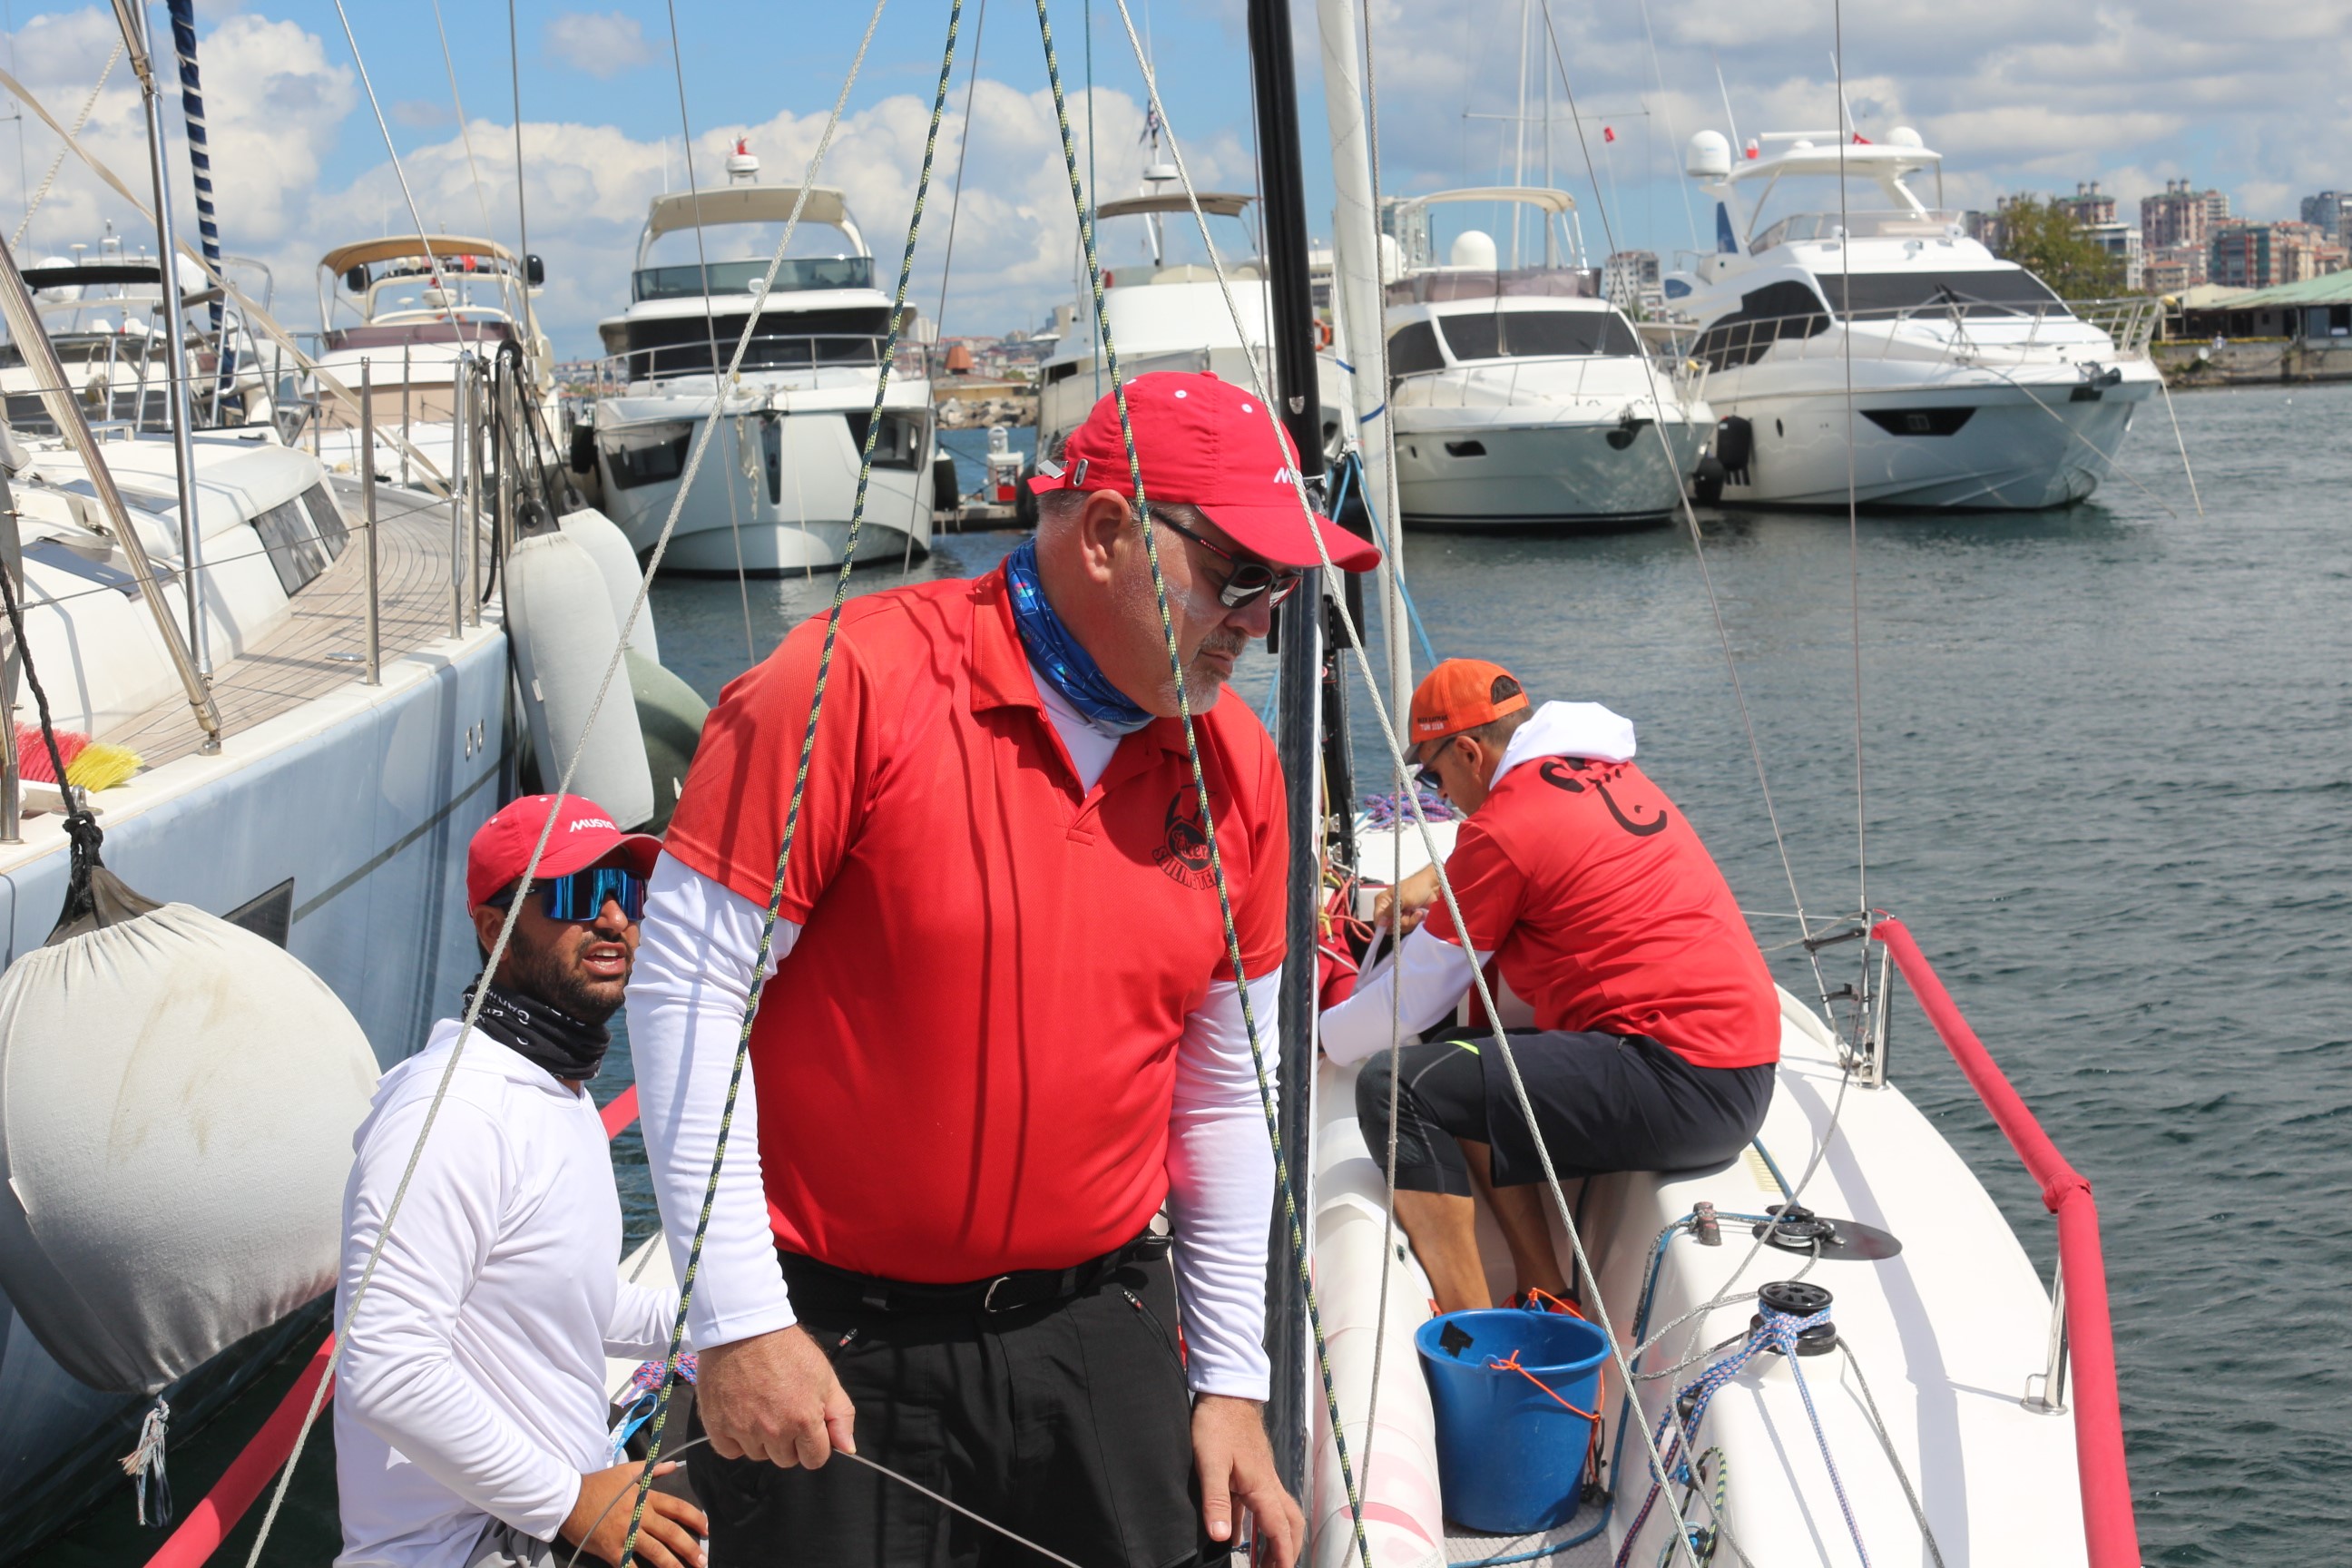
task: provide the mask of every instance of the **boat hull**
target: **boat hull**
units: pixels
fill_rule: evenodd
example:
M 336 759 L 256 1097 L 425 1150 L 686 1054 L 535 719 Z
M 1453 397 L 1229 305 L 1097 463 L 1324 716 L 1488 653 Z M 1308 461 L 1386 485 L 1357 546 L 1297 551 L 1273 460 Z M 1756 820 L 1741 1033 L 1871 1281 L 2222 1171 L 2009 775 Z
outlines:
M 2158 389 L 2154 371 L 2142 361 L 2126 366 L 2115 384 L 2092 386 L 2074 366 L 2034 380 L 1964 368 L 1891 385 L 1885 366 L 1858 364 L 1850 443 L 1844 386 L 1816 365 L 1802 366 L 1807 374 L 1772 376 L 1767 364 L 1717 374 L 1708 395 L 1720 415 L 1748 419 L 1755 446 L 1748 465 L 1729 473 L 1721 499 L 1734 505 L 1843 509 L 1848 498 L 1873 509 L 2011 510 L 2065 506 L 2089 498 L 2104 481 L 2138 409 Z
M 683 574 L 772 576 L 839 566 L 857 500 L 861 454 L 843 409 L 724 414 L 688 492 L 662 561 L 663 571 Z M 709 417 L 708 400 L 682 408 L 683 399 L 607 400 L 596 412 L 596 443 L 606 510 L 641 556 L 653 547 L 678 500 L 684 460 Z M 928 410 L 923 410 L 913 467 L 877 461 L 868 473 L 857 563 L 896 564 L 929 554 L 933 522 L 932 435 Z M 656 448 L 677 454 L 676 469 L 664 478 L 637 479 L 627 453 Z
M 254 902 L 284 920 L 286 946 L 331 986 L 362 1025 L 383 1066 L 412 1053 L 479 967 L 473 932 L 464 917 L 464 846 L 501 801 L 508 680 L 505 638 L 492 609 L 482 628 L 386 662 L 382 687 L 350 686 L 230 736 L 219 757 L 184 756 L 103 795 L 106 865 L 143 895 L 227 914 Z M 0 1539 L 25 1552 L 94 1500 L 129 1488 L 111 1460 L 131 1450 L 148 1399 L 95 1391 L 67 1374 L 0 1295 Z M 163 1392 L 184 1433 L 272 1362 L 318 1315 L 310 1307 L 220 1354 Z M 66 897 L 67 857 L 61 847 L 16 862 L 0 874 L 10 960 L 45 942 Z
M 1397 483 L 1403 519 L 1408 527 L 1431 530 L 1609 529 L 1663 521 L 1681 506 L 1685 484 L 1713 428 L 1712 420 L 1677 420 L 1668 423 L 1664 446 L 1649 421 L 1628 426 L 1613 419 L 1527 422 L 1525 410 L 1399 409 L 1396 418 Z

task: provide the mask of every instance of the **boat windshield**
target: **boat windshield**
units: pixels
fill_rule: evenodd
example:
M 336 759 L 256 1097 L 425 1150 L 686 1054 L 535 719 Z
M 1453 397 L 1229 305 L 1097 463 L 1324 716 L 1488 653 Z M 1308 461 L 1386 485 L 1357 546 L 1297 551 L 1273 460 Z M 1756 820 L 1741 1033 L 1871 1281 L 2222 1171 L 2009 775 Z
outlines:
M 1456 362 L 1504 358 L 1560 356 L 1633 356 L 1639 353 L 1638 342 L 1627 322 L 1614 310 L 1514 310 L 1448 315 L 1440 318 L 1447 342 Z
M 1896 272 L 1819 273 L 1815 275 L 1826 299 L 1838 307 L 1841 314 L 1879 315 L 1899 312 L 1978 316 L 2065 314 L 2057 296 L 2037 278 L 2021 268 L 2008 267 L 1991 269 L 1946 272 L 1904 270 Z
M 685 227 L 660 234 L 648 246 L 634 276 L 633 299 L 638 301 L 751 293 L 757 289 L 783 235 L 783 225 L 765 221 L 717 223 L 699 228 Z M 796 227 L 772 287 L 778 292 L 872 289 L 875 265 L 845 230 L 833 224 L 809 222 Z

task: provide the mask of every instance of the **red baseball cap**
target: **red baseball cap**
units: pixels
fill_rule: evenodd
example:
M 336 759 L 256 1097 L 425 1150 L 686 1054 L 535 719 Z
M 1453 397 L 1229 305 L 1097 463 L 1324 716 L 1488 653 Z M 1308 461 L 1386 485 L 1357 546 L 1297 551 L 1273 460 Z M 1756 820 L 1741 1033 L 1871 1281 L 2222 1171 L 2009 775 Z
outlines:
M 1276 426 L 1256 395 L 1210 374 L 1162 372 L 1141 375 L 1126 385 L 1127 405 L 1147 499 L 1192 504 L 1244 548 L 1276 566 L 1320 566 L 1323 559 L 1295 487 L 1297 452 L 1286 432 Z M 1132 491 L 1133 484 L 1116 394 L 1106 395 L 1066 441 L 1061 475 L 1041 474 L 1030 483 L 1036 494 L 1062 489 Z M 1376 546 L 1318 513 L 1315 520 L 1333 564 L 1348 572 L 1368 572 L 1381 558 Z
M 659 838 L 620 831 L 604 808 L 581 796 L 540 795 L 518 798 L 497 813 L 476 834 L 469 844 L 467 878 L 469 906 L 478 907 L 523 875 L 552 807 L 557 817 L 535 871 L 538 879 L 558 878 L 595 866 L 617 850 L 625 853 L 626 868 L 641 877 L 649 877 L 662 848 Z
M 1528 698 L 1515 678 L 1500 665 L 1479 659 L 1455 658 L 1439 662 L 1416 688 L 1410 706 L 1409 741 L 1416 755 L 1423 743 L 1478 727 L 1528 705 Z

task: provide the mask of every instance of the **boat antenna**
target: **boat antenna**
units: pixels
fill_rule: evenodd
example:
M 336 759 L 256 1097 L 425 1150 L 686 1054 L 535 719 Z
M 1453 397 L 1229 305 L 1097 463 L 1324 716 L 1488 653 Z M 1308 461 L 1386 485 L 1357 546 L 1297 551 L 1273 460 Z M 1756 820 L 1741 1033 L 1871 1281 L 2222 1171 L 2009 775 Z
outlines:
M 1737 132 L 1736 118 L 1718 56 L 1710 47 L 1710 54 L 1726 112 L 1727 123 L 1736 157 L 1738 149 L 1743 145 Z

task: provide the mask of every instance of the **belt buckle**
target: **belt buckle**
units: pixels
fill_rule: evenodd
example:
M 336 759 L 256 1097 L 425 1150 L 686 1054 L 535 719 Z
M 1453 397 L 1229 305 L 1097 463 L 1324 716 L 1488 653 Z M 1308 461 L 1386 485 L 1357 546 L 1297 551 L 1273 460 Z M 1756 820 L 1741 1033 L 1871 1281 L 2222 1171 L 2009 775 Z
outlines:
M 994 1299 L 998 1289 L 1013 1279 L 1012 1275 L 1006 1274 L 996 1277 L 989 1282 L 982 1298 L 982 1310 L 984 1314 L 992 1314 L 999 1310 L 1013 1310 L 1013 1304 L 1008 1303 L 1006 1307 L 1001 1309 L 994 1305 Z

